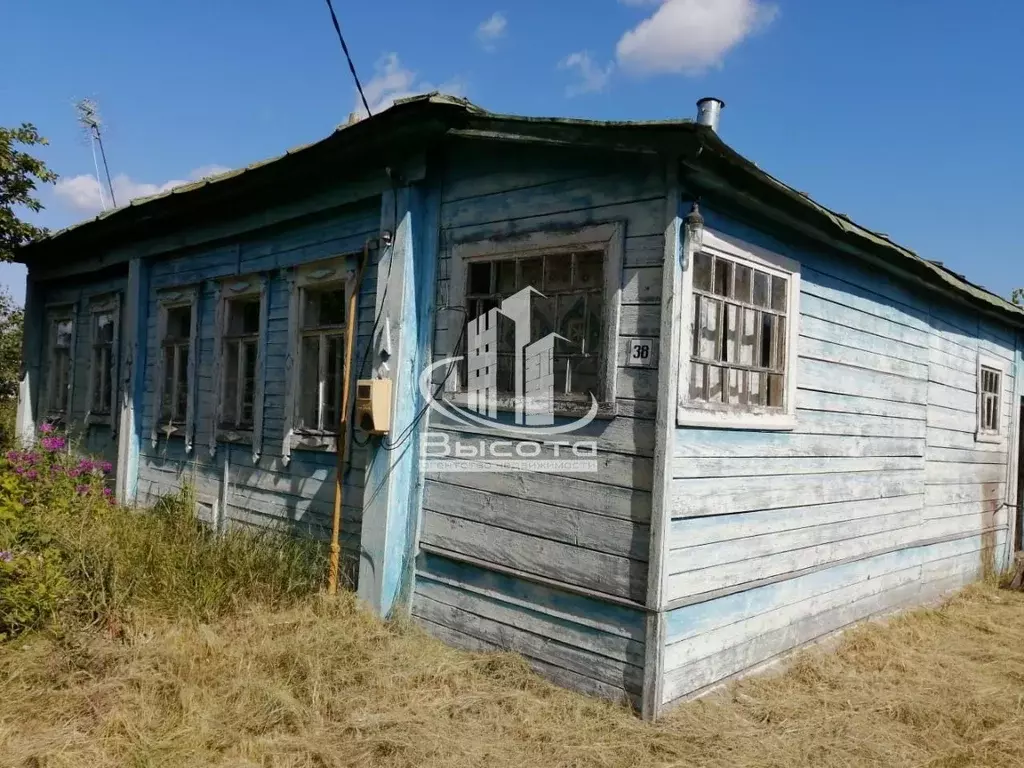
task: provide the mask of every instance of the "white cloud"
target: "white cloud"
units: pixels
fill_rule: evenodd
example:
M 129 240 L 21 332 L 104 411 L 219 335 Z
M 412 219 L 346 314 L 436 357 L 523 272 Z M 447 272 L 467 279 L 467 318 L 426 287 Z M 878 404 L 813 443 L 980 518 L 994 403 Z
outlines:
M 391 52 L 381 57 L 376 64 L 374 76 L 362 87 L 372 113 L 375 114 L 392 105 L 396 100 L 433 91 L 439 91 L 455 96 L 462 96 L 465 92 L 465 85 L 461 80 L 453 79 L 436 86 L 427 81 L 417 80 L 417 73 L 402 66 L 397 53 Z M 357 92 L 353 109 L 360 117 L 366 117 L 366 111 Z
M 614 69 L 614 63 L 610 62 L 604 67 L 594 62 L 588 51 L 579 51 L 569 55 L 559 63 L 559 69 L 565 69 L 576 70 L 579 80 L 566 88 L 566 93 L 569 97 L 587 93 L 600 92 L 606 87 Z
M 477 38 L 485 50 L 492 51 L 496 48 L 495 42 L 505 35 L 507 27 L 507 18 L 502 12 L 495 12 L 478 26 L 476 33 Z
M 103 200 L 110 206 L 110 195 L 105 185 L 101 188 L 100 182 L 92 175 L 80 175 L 60 179 L 55 186 L 56 197 L 73 209 L 89 213 L 96 213 L 103 210 Z M 194 169 L 189 175 L 189 179 L 175 179 L 159 184 L 136 181 L 125 174 L 118 174 L 112 178 L 114 193 L 119 207 L 128 204 L 131 200 L 167 191 L 181 185 L 230 170 L 226 167 L 217 165 L 207 165 Z
M 747 37 L 771 23 L 778 13 L 778 6 L 766 0 L 662 0 L 657 10 L 648 18 L 622 36 L 617 45 L 617 60 L 622 69 L 639 74 L 672 73 L 698 74 L 713 66 L 720 65 L 725 54 Z M 642 0 L 627 0 L 632 5 L 640 5 Z

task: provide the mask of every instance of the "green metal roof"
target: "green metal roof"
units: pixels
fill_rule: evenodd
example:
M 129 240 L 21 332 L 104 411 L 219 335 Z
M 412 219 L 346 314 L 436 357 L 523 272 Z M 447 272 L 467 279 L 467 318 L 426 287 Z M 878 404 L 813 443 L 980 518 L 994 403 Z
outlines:
M 222 190 L 227 194 L 245 180 L 267 172 L 287 159 L 313 154 L 318 148 L 354 151 L 367 142 L 391 135 L 399 125 L 406 130 L 404 137 L 416 136 L 416 124 L 429 118 L 441 120 L 443 133 L 576 146 L 590 145 L 612 150 L 680 153 L 682 165 L 696 171 L 691 181 L 699 187 L 708 184 L 712 174 L 728 182 L 717 189 L 728 197 L 756 199 L 759 205 L 786 207 L 794 219 L 848 251 L 883 260 L 903 274 L 932 289 L 951 293 L 1016 325 L 1024 326 L 1024 309 L 958 275 L 941 264 L 921 258 L 916 253 L 826 207 L 760 169 L 723 142 L 713 130 L 689 120 L 640 121 L 603 121 L 554 117 L 527 117 L 489 112 L 464 99 L 436 93 L 397 100 L 394 105 L 368 119 L 342 125 L 323 140 L 291 148 L 284 154 L 143 198 L 57 231 L 18 251 L 19 260 L 26 261 L 40 248 L 49 251 L 87 235 L 90 243 L 102 242 L 114 229 L 144 227 L 147 220 L 177 200 L 188 200 L 201 190 Z

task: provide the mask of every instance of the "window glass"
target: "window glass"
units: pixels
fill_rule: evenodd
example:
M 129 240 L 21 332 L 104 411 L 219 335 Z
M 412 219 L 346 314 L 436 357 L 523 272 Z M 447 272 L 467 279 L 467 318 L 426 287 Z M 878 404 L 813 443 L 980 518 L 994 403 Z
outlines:
M 600 367 L 604 322 L 604 250 L 593 250 L 494 259 L 489 261 L 473 261 L 468 264 L 466 304 L 475 342 L 470 343 L 470 328 L 465 332 L 467 354 L 462 369 L 462 380 L 470 383 L 470 389 L 487 388 L 508 396 L 516 395 L 515 368 L 516 355 L 543 355 L 554 366 L 555 395 L 598 395 L 601 383 Z M 526 317 L 530 327 L 529 346 L 520 351 L 515 350 L 516 326 L 512 316 L 519 310 L 510 306 L 502 310 L 503 301 L 525 288 L 536 289 L 527 298 Z M 493 326 L 494 330 L 494 364 L 476 365 L 471 376 L 469 357 L 479 362 L 487 347 L 479 334 Z M 551 337 L 554 332 L 563 338 Z
M 1000 433 L 1001 387 L 1001 371 L 984 365 L 980 369 L 979 394 L 979 427 L 980 431 L 994 435 Z
M 684 389 L 690 401 L 727 409 L 747 409 L 754 406 L 780 410 L 786 407 L 788 302 L 788 278 L 765 271 L 720 255 L 699 252 L 693 258 L 693 326 L 688 383 Z
M 300 430 L 335 432 L 339 421 L 346 304 L 346 289 L 344 284 L 330 286 L 302 288 L 303 313 L 298 366 L 299 376 L 296 415 L 297 426 Z M 490 273 L 477 272 L 475 279 L 490 282 Z
M 192 310 L 190 305 L 165 307 L 165 330 L 163 340 L 162 375 L 161 418 L 165 425 L 183 425 L 187 418 L 189 380 L 188 375 L 188 366 L 190 353 Z

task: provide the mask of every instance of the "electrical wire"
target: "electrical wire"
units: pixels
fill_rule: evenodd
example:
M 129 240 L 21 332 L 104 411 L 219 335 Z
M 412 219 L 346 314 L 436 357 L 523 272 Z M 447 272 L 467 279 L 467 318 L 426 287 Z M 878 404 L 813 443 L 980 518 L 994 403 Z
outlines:
M 427 401 L 414 418 L 398 436 L 395 441 L 389 441 L 387 437 L 382 438 L 381 447 L 390 452 L 399 449 L 409 437 L 429 408 L 431 403 Z M 445 376 L 434 391 L 431 399 L 436 399 L 451 376 L 455 369 L 456 361 L 452 361 L 449 366 Z M 460 349 L 464 339 L 467 322 L 463 322 L 462 329 L 454 347 L 455 352 Z M 465 320 L 468 316 L 468 312 L 465 307 L 457 306 L 448 306 L 443 309 L 449 310 L 462 311 Z
M 368 116 L 373 116 L 364 93 L 353 62 L 343 35 L 331 0 L 326 0 L 334 27 L 336 32 L 351 73 L 355 82 L 356 87 Z

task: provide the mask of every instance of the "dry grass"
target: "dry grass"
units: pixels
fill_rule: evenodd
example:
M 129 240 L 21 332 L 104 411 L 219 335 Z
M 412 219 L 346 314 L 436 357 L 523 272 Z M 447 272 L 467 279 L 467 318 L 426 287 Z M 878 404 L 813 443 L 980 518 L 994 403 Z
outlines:
M 516 656 L 461 653 L 444 647 L 411 628 L 385 625 L 359 610 L 348 596 L 332 604 L 315 598 L 285 611 L 258 610 L 204 625 L 143 617 L 118 639 L 92 631 L 56 639 L 37 636 L 0 649 L 0 764 L 7 766 L 418 766 L 729 766 L 1024 766 L 1024 595 L 979 585 L 964 592 L 940 610 L 926 610 L 849 632 L 832 653 L 817 649 L 804 654 L 783 674 L 745 681 L 705 700 L 682 706 L 657 726 L 642 723 L 625 710 L 557 689 L 536 678 Z

